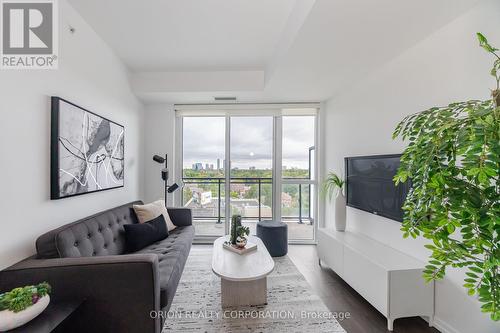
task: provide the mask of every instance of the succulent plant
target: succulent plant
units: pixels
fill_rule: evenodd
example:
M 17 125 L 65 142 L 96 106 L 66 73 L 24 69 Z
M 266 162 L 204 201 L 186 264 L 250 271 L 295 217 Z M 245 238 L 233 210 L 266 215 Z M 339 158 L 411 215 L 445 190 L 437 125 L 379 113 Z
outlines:
M 12 290 L 6 293 L 0 294 L 0 311 L 9 310 L 14 312 L 18 312 L 22 311 L 26 309 L 32 305 L 38 302 L 38 300 L 51 292 L 51 287 L 46 281 L 35 286 L 31 285 L 23 287 L 19 287 Z

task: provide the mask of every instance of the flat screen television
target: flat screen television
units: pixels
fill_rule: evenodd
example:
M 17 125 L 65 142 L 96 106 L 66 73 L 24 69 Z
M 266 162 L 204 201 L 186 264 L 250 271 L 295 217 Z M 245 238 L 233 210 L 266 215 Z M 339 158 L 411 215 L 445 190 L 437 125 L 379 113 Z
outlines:
M 403 212 L 402 207 L 406 198 L 410 186 L 409 182 L 395 186 L 393 179 L 400 164 L 400 154 L 395 154 L 391 155 L 382 155 L 351 157 L 345 157 L 346 185 L 346 196 L 347 206 L 355 208 L 398 221 L 402 222 L 403 218 Z

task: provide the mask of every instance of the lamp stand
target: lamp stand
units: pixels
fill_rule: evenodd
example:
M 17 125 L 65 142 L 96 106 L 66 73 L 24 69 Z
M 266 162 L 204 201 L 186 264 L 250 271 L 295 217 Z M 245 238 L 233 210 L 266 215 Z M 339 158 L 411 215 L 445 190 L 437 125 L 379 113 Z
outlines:
M 167 204 L 168 186 L 168 180 L 169 174 L 168 176 L 168 171 L 167 172 L 165 176 L 166 177 L 162 177 L 164 180 L 164 198 L 165 208 L 166 208 L 168 204 Z M 165 154 L 165 169 L 168 170 L 168 161 L 168 154 Z

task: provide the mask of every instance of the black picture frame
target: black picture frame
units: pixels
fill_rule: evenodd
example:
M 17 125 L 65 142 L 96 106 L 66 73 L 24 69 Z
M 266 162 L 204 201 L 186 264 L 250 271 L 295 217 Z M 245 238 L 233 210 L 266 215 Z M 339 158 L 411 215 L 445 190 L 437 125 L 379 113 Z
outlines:
M 80 106 L 57 96 L 51 96 L 51 130 L 50 153 L 50 200 L 56 200 L 83 195 L 86 194 L 110 190 L 124 187 L 125 181 L 125 130 L 124 126 L 107 118 L 106 118 Z M 60 122 L 61 116 L 61 103 L 65 103 L 72 107 L 79 109 L 94 117 L 98 117 L 112 125 L 120 127 L 122 131 L 121 146 L 122 155 L 121 162 L 122 166 L 121 173 L 121 185 L 111 186 L 103 188 L 69 194 L 61 194 L 60 172 L 60 167 L 61 147 L 60 140 L 61 126 Z

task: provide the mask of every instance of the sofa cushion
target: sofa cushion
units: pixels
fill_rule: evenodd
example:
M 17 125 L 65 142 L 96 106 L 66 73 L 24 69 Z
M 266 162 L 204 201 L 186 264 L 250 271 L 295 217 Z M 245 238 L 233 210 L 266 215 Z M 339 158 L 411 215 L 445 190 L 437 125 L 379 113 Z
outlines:
M 117 255 L 125 253 L 125 245 L 124 224 L 137 223 L 137 219 L 132 207 L 135 204 L 142 204 L 142 201 L 136 201 L 104 211 L 63 226 L 54 230 L 48 232 L 38 238 L 36 242 L 37 256 L 44 259 L 54 258 L 77 257 L 84 257 L 110 255 Z
M 126 244 L 126 248 L 127 252 L 131 253 L 140 250 L 149 245 L 155 242 L 160 241 L 168 237 L 168 233 L 166 223 L 164 218 L 161 214 L 150 221 L 143 223 L 132 224 L 124 225 Z
M 172 301 L 186 261 L 189 253 L 194 235 L 194 226 L 186 226 L 184 227 L 178 227 L 172 231 L 166 239 L 154 243 L 135 253 L 152 253 L 158 255 L 160 276 L 160 298 L 161 308 L 169 306 Z
M 144 223 L 153 219 L 159 216 L 159 215 L 163 215 L 169 232 L 176 228 L 171 219 L 168 211 L 163 200 L 158 200 L 151 203 L 142 205 L 132 205 L 138 219 L 139 223 Z

